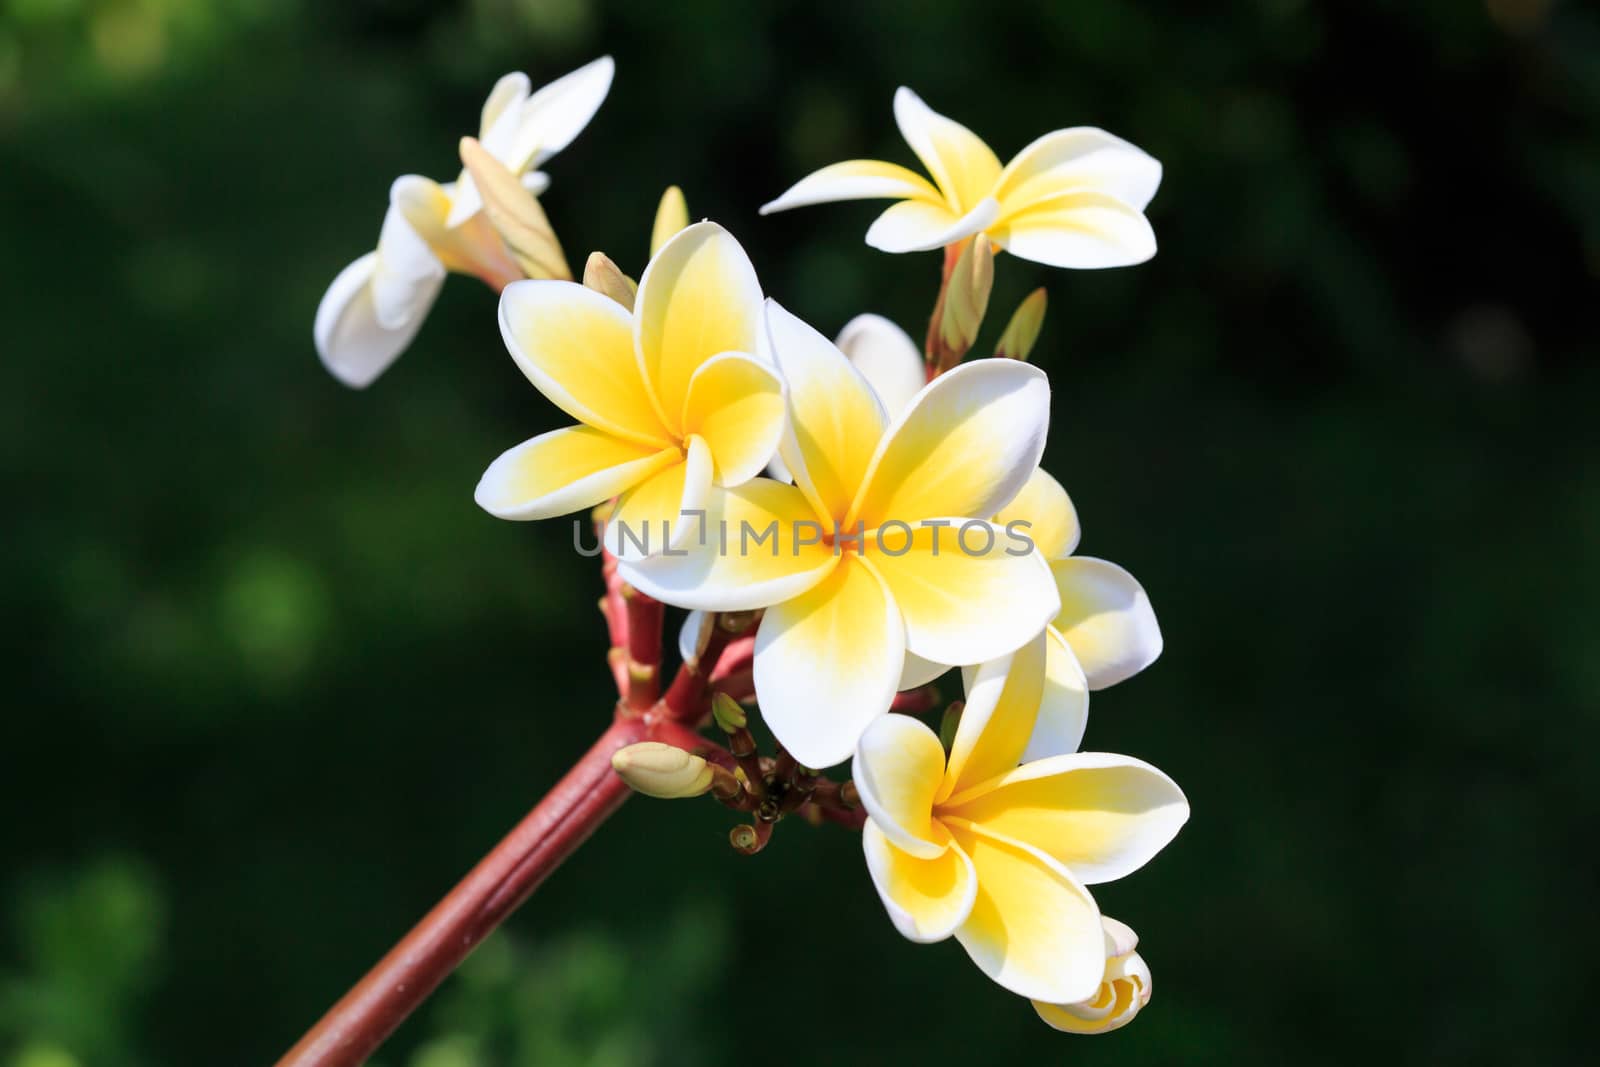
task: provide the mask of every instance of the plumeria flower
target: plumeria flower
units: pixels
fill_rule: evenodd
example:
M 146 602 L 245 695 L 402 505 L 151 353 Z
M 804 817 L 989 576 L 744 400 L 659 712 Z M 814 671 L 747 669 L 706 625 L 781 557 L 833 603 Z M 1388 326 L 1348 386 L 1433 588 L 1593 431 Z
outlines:
M 1008 540 L 986 520 L 1023 486 L 1042 452 L 1048 424 L 1049 387 L 1041 370 L 1012 360 L 979 360 L 958 367 L 922 389 L 893 421 L 861 373 L 823 336 L 769 300 L 766 320 L 773 357 L 788 386 L 789 419 L 780 452 L 797 485 L 762 478 L 708 498 L 707 536 L 680 556 L 665 554 L 622 567 L 622 577 L 652 597 L 703 612 L 766 609 L 756 636 L 753 675 L 764 718 L 780 742 L 805 766 L 826 767 L 848 758 L 867 723 L 887 711 L 900 680 L 907 651 L 939 662 L 977 662 L 1005 655 L 1036 636 L 1058 611 L 1058 598 L 1038 551 Z
M 1070 1004 L 1050 1004 L 1035 1000 L 1033 1005 L 1040 1018 L 1055 1029 L 1065 1032 L 1083 1034 L 1107 1033 L 1127 1025 L 1149 1001 L 1152 993 L 1151 974 L 1148 966 L 1137 951 L 1138 937 L 1132 929 L 1114 918 L 1102 915 L 1101 919 L 1105 938 L 1105 968 L 1099 988 L 1092 997 Z
M 718 224 L 704 222 L 682 229 L 665 244 L 644 270 L 631 313 L 610 297 L 570 281 L 524 280 L 507 286 L 500 301 L 501 333 L 516 363 L 537 389 L 580 424 L 536 436 L 499 456 L 484 473 L 474 496 L 481 507 L 502 519 L 533 519 L 573 513 L 620 496 L 606 541 L 623 558 L 662 551 L 693 531 L 713 484 L 732 488 L 759 474 L 775 452 L 785 423 L 784 387 L 774 370 L 756 358 L 763 299 L 754 269 L 739 243 Z
M 980 968 L 1003 988 L 1045 1004 L 1073 1004 L 1094 999 L 1106 975 L 1105 933 L 1098 908 L 1086 886 L 1118 879 L 1142 867 L 1173 838 L 1188 816 L 1188 803 L 1172 779 L 1140 760 L 1114 754 L 1065 752 L 1022 761 L 1034 736 L 1046 681 L 1044 644 L 1034 640 L 1009 657 L 987 663 L 975 670 L 966 687 L 967 702 L 948 757 L 933 731 L 911 716 L 890 714 L 873 721 L 862 736 L 851 771 L 868 817 L 862 839 L 871 879 L 898 931 L 915 942 L 935 942 L 954 936 Z
M 1045 265 L 1074 268 L 1104 268 L 1142 263 L 1156 253 L 1155 237 L 1143 212 L 1161 182 L 1161 163 L 1127 142 L 1092 126 L 1058 130 L 1036 139 L 1003 167 L 993 151 L 969 129 L 931 110 L 915 92 L 902 86 L 895 95 L 894 110 L 901 133 L 933 178 L 933 183 L 903 166 L 875 160 L 853 160 L 828 166 L 805 178 L 760 210 L 765 214 L 828 201 L 884 198 L 900 200 L 880 215 L 867 232 L 866 243 L 887 253 L 939 249 L 983 231 L 998 248 Z
M 318 353 L 330 372 L 347 385 L 361 389 L 376 379 L 413 340 L 449 272 L 475 275 L 496 289 L 524 276 L 482 210 L 482 199 L 465 170 L 456 181 L 443 184 L 414 174 L 395 180 L 376 249 L 354 261 L 337 276 L 320 303 L 313 330 Z M 614 69 L 612 58 L 603 57 L 530 94 L 530 79 L 520 72 L 501 77 L 483 106 L 479 138 L 485 148 L 537 195 L 548 186 L 547 176 L 533 169 L 567 146 L 589 122 L 609 91 Z

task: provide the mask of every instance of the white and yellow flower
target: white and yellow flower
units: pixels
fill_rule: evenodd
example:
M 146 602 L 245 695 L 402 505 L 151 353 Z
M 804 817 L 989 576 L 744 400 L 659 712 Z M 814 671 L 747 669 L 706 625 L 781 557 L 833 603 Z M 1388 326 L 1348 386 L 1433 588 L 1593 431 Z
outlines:
M 948 759 L 934 731 L 908 715 L 886 715 L 873 722 L 862 736 L 853 765 L 854 780 L 869 818 L 863 829 L 864 850 L 871 878 L 895 926 L 907 939 L 930 943 L 954 936 L 980 968 L 1006 990 L 1049 1004 L 1072 1004 L 1095 999 L 1106 975 L 1105 933 L 1098 908 L 1086 886 L 1118 879 L 1140 868 L 1173 838 L 1189 815 L 1187 801 L 1172 779 L 1144 762 L 1118 754 L 1064 752 L 1021 762 L 1034 737 L 1046 683 L 1043 641 L 1033 641 L 1011 656 L 981 665 L 968 680 L 966 705 Z
M 1058 598 L 1042 555 L 1008 540 L 986 520 L 1021 488 L 1040 459 L 1048 424 L 1049 387 L 1042 371 L 1011 360 L 979 360 L 960 366 L 922 389 L 892 421 L 871 387 L 836 346 L 769 300 L 767 322 L 773 356 L 787 383 L 789 414 L 781 454 L 797 485 L 763 479 L 708 497 L 706 537 L 677 556 L 659 556 L 621 568 L 626 581 L 670 604 L 707 611 L 766 609 L 756 637 L 754 682 L 765 720 L 781 743 L 804 764 L 821 768 L 847 759 L 866 725 L 886 711 L 899 684 L 907 651 L 940 662 L 975 662 L 1003 656 L 1036 636 L 1058 611 Z
M 938 249 L 982 232 L 998 247 L 1022 258 L 1061 268 L 1099 268 L 1129 265 L 1148 260 L 1156 251 L 1155 237 L 1143 213 L 1161 181 L 1161 164 L 1142 150 L 1102 130 L 1087 126 L 1058 130 L 1036 139 L 1003 167 L 993 151 L 969 129 L 931 110 L 914 91 L 901 87 L 894 100 L 895 117 L 903 136 L 932 176 L 933 182 L 900 165 L 874 160 L 854 160 L 827 166 L 807 177 L 761 209 L 763 214 L 824 202 L 860 199 L 895 199 L 900 201 L 883 212 L 867 231 L 866 243 L 887 253 Z
M 1001 529 L 1016 521 L 1048 562 L 1059 592 L 1062 608 L 1047 632 L 1051 657 L 1048 675 L 1063 692 L 1073 687 L 1074 675 L 1090 690 L 1099 690 L 1138 673 L 1158 658 L 1164 646 L 1160 628 L 1144 588 L 1126 569 L 1105 560 L 1073 555 L 1081 538 L 1081 525 L 1069 495 L 1051 475 L 1039 468 L 993 520 Z M 923 361 L 910 337 L 895 324 L 878 315 L 859 315 L 840 332 L 838 343 L 892 414 L 897 414 L 916 391 L 911 384 L 923 376 Z M 948 665 L 929 662 L 910 655 L 900 688 L 907 689 L 928 683 L 948 669 Z M 1061 720 L 1063 730 L 1076 720 L 1081 734 L 1081 718 L 1075 713 Z
M 1080 1034 L 1098 1034 L 1110 1032 L 1128 1024 L 1149 1001 L 1152 993 L 1151 973 L 1148 966 L 1137 951 L 1138 937 L 1132 929 L 1114 918 L 1102 915 L 1101 919 L 1105 937 L 1105 968 L 1099 988 L 1092 997 L 1070 1004 L 1051 1004 L 1036 1000 L 1032 1004 L 1042 1020 L 1057 1030 Z
M 505 452 L 486 469 L 474 496 L 481 507 L 500 518 L 527 520 L 569 514 L 620 496 L 606 541 L 623 558 L 662 551 L 698 526 L 692 512 L 704 509 L 712 486 L 735 487 L 760 473 L 777 449 L 785 421 L 784 390 L 778 375 L 757 357 L 763 298 L 754 269 L 738 242 L 717 224 L 702 221 L 673 235 L 645 268 L 631 312 L 611 298 L 573 282 L 549 280 L 520 281 L 507 286 L 500 303 L 500 329 L 515 362 L 537 389 L 580 424 L 537 436 Z
M 331 373 L 346 384 L 360 389 L 375 380 L 413 340 L 449 272 L 476 275 L 497 289 L 524 276 L 481 209 L 483 203 L 472 179 L 464 170 L 456 181 L 443 184 L 414 174 L 395 180 L 376 250 L 358 258 L 338 275 L 320 302 L 313 330 L 318 354 Z M 567 146 L 593 117 L 609 90 L 615 68 L 611 57 L 601 58 L 532 93 L 525 73 L 508 74 L 497 83 L 483 107 L 480 129 L 481 144 L 536 195 L 548 185 L 547 176 L 533 169 Z

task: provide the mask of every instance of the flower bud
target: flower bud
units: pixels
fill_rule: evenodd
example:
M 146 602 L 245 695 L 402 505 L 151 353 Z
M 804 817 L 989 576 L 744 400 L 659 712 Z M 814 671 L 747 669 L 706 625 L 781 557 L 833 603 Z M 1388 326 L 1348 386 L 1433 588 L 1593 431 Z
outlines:
M 653 226 L 650 252 L 652 259 L 664 244 L 673 236 L 688 226 L 689 221 L 686 201 L 682 190 L 674 184 L 666 189 L 659 203 Z
M 461 159 L 482 198 L 488 218 L 513 258 L 528 278 L 571 280 L 572 274 L 552 227 L 537 200 L 513 173 L 474 138 L 462 137 L 460 144 Z
M 995 357 L 1027 361 L 1040 333 L 1047 307 L 1047 295 L 1045 289 L 1041 287 L 1036 289 L 1021 302 L 1006 327 L 996 347 Z
M 731 734 L 747 726 L 747 716 L 740 704 L 725 693 L 717 692 L 712 699 L 712 712 L 714 720 L 723 731 Z
M 1074 1004 L 1052 1005 L 1037 1001 L 1032 1002 L 1040 1018 L 1055 1029 L 1065 1032 L 1085 1034 L 1105 1033 L 1127 1025 L 1149 1000 L 1152 990 L 1150 970 L 1136 950 L 1138 937 L 1130 927 L 1108 916 L 1101 916 L 1106 946 L 1106 967 L 1102 984 L 1092 998 Z
M 713 773 L 706 760 L 674 746 L 656 742 L 643 742 L 623 747 L 614 753 L 611 760 L 614 771 L 634 790 L 645 795 L 665 799 L 687 798 L 702 795 L 712 787 Z
M 626 309 L 632 311 L 637 289 L 637 283 L 630 278 L 604 253 L 596 251 L 590 254 L 586 263 L 583 278 L 584 286 L 608 296 Z
M 944 295 L 939 333 L 944 355 L 943 366 L 953 366 L 972 348 L 986 312 L 993 281 L 993 248 L 986 235 L 979 234 L 970 241 L 962 251 L 952 272 Z

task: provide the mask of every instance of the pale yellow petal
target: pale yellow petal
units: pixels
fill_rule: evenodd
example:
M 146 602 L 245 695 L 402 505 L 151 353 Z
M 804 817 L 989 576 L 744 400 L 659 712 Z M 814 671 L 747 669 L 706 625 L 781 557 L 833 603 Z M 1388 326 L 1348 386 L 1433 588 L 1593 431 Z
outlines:
M 710 448 L 716 483 L 725 487 L 736 486 L 759 474 L 775 454 L 786 423 L 784 384 L 772 369 L 751 356 L 732 352 L 715 356 L 700 367 L 691 379 L 682 417 L 683 433 L 702 437 Z
M 757 353 L 763 299 L 753 267 L 741 246 L 725 229 L 713 223 L 704 222 L 689 226 L 670 239 L 644 271 L 637 294 L 633 327 L 640 368 L 666 426 L 678 432 L 690 381 L 702 364 L 722 352 Z
M 782 450 L 784 465 L 819 513 L 831 520 L 842 520 L 858 490 L 888 422 L 881 405 L 865 378 L 830 341 L 772 300 L 767 301 L 766 324 L 773 357 L 788 386 L 789 417 Z
M 953 208 L 963 213 L 992 193 L 1002 169 L 993 151 L 966 127 L 934 111 L 912 90 L 901 86 L 895 95 L 894 108 L 897 123 L 907 142 L 929 171 Z
M 1048 197 L 1018 212 L 1002 218 L 986 231 L 997 246 L 1018 257 L 1050 266 L 1078 269 L 1098 269 L 1132 265 L 1149 260 L 1156 253 L 1156 240 L 1150 224 L 1141 212 L 1105 193 L 1086 191 Z
M 658 555 L 646 560 L 622 563 L 623 578 L 653 597 L 681 607 L 711 611 L 755 610 L 795 597 L 823 579 L 840 560 L 822 540 L 823 529 L 799 488 L 758 477 L 730 491 L 713 487 L 706 501 L 705 537 L 689 536 L 682 548 L 686 555 Z
M 918 858 L 896 847 L 872 821 L 862 826 L 863 846 L 870 876 L 897 930 L 912 942 L 931 943 L 947 939 L 969 916 L 977 895 L 978 883 L 970 860 L 962 850 L 952 847 L 933 858 Z
M 1032 541 L 1047 560 L 1055 560 L 1071 555 L 1081 539 L 1081 529 L 1075 508 L 1065 490 L 1051 475 L 1040 468 L 1034 471 L 1017 495 L 996 514 L 993 521 L 1010 532 L 1019 532 Z
M 483 474 L 474 495 L 478 505 L 499 518 L 526 520 L 550 517 L 590 508 L 652 478 L 666 468 L 680 465 L 680 452 L 625 441 L 584 425 L 551 431 L 512 448 L 496 459 Z
M 876 160 L 852 160 L 827 166 L 802 179 L 779 197 L 760 208 L 762 215 L 825 202 L 880 198 L 942 200 L 942 194 L 923 177 L 904 167 Z
M 945 754 L 938 736 L 922 722 L 907 715 L 893 714 L 876 718 L 861 736 L 852 766 L 852 776 L 869 817 L 900 850 L 924 858 L 932 858 L 945 851 L 949 835 L 933 821 L 933 804 L 944 774 Z
M 621 560 L 633 560 L 670 550 L 685 551 L 687 541 L 703 542 L 706 538 L 703 521 L 712 484 L 712 463 L 709 448 L 701 437 L 690 436 L 683 462 L 668 466 L 636 486 L 620 498 L 605 532 L 605 545 Z
M 1074 557 L 1050 563 L 1061 602 L 1061 611 L 1054 621 L 1082 666 L 1091 690 L 1101 689 L 1138 673 L 1157 659 L 1163 648 L 1162 634 L 1145 590 L 1133 576 L 1116 564 L 1091 557 Z
M 1018 843 L 988 836 L 968 822 L 946 819 L 956 844 L 971 858 L 979 886 L 971 913 L 955 935 L 978 967 L 1001 986 L 1019 995 L 1052 1003 L 1078 1002 L 1095 994 L 1104 974 L 1104 941 L 1097 905 L 1083 885 L 1065 868 L 1037 850 Z
M 1017 550 L 999 529 L 982 520 L 951 520 L 947 525 L 883 526 L 865 536 L 865 553 L 883 575 L 904 618 L 908 650 L 926 659 L 947 664 L 977 663 L 1005 655 L 1038 635 L 1055 615 L 1059 602 L 1046 565 L 1036 550 Z
M 846 557 L 821 581 L 797 597 L 768 607 L 756 634 L 753 676 L 763 718 L 779 742 L 802 764 L 820 769 L 847 760 L 870 723 L 888 712 L 904 662 L 904 634 L 899 615 L 873 568 L 856 557 Z
M 629 314 L 614 301 L 599 293 L 568 281 L 537 280 L 512 283 L 502 293 L 499 316 L 502 336 L 518 366 L 539 391 L 576 420 L 616 436 L 642 444 L 663 447 L 674 443 L 651 403 L 635 359 Z
M 1038 848 L 1068 868 L 1083 882 L 1091 885 L 1119 879 L 1140 868 L 1173 839 L 1190 813 L 1184 794 L 1170 778 L 1152 766 L 1131 757 L 1105 753 L 1077 753 L 1029 762 L 998 778 L 958 793 L 939 805 L 942 816 L 967 819 L 991 833 Z
M 999 204 L 991 198 L 983 198 L 965 213 L 957 213 L 944 204 L 920 200 L 907 200 L 893 205 L 880 214 L 869 228 L 865 238 L 867 245 L 889 253 L 901 253 L 939 249 L 977 234 L 993 224 L 999 218 Z
M 1020 762 L 1035 727 L 1045 687 L 1048 637 L 1042 632 L 1012 654 L 988 661 L 964 673 L 966 704 L 951 750 L 946 775 L 936 798 L 942 803 L 949 797 L 1014 770 Z
M 1138 938 L 1131 928 L 1109 916 L 1101 915 L 1106 941 L 1106 964 L 1101 986 L 1091 998 L 1068 1004 L 1049 1004 L 1034 1000 L 1033 1005 L 1043 1021 L 1060 1031 L 1081 1034 L 1106 1033 L 1126 1025 L 1149 1002 L 1152 992 L 1151 971 L 1137 950 Z
M 959 366 L 931 382 L 883 436 L 846 525 L 861 519 L 869 530 L 889 521 L 912 523 L 925 519 L 969 516 L 987 518 L 1007 504 L 1021 489 L 1038 465 L 1048 431 L 1050 392 L 1047 376 L 1035 366 L 1008 359 L 980 359 Z
M 1051 626 L 1045 629 L 1046 657 L 1045 682 L 1033 733 L 1021 758 L 1025 762 L 1075 752 L 1081 743 L 1086 728 L 1089 705 L 1089 689 L 1086 677 L 1071 648 L 1058 630 Z
M 1067 192 L 1094 191 L 1110 195 L 1141 212 L 1153 197 L 1162 177 L 1162 166 L 1157 160 L 1127 141 L 1096 128 L 1080 127 L 1054 131 L 1041 137 L 1019 152 L 1005 167 L 994 194 L 1009 214 L 1040 200 Z

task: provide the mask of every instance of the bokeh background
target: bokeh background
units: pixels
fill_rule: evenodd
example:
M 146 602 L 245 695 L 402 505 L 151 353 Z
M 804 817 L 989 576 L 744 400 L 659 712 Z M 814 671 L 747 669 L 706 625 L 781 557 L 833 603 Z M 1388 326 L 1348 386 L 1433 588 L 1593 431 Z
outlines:
M 1600 496 L 1596 292 L 1600 266 L 1600 10 L 1564 0 L 893 3 L 859 5 L 376 0 L 6 0 L 0 8 L 0 485 L 0 670 L 0 1062 L 10 1067 L 269 1063 L 510 826 L 603 726 L 610 703 L 595 573 L 571 556 L 569 525 L 497 523 L 471 503 L 476 477 L 501 449 L 557 422 L 503 352 L 486 288 L 454 278 L 413 349 L 368 393 L 346 391 L 317 365 L 310 323 L 324 286 L 375 240 L 391 178 L 412 171 L 448 179 L 489 85 L 513 68 L 541 82 L 609 52 L 620 72 L 597 121 L 553 164 L 545 204 L 575 262 L 597 247 L 638 272 L 656 199 L 669 182 L 742 238 L 770 292 L 827 332 L 866 309 L 920 330 L 937 280 L 938 256 L 884 256 L 861 243 L 873 205 L 835 205 L 762 220 L 755 208 L 818 165 L 858 155 L 913 163 L 891 120 L 892 90 L 905 82 L 1009 154 L 1046 129 L 1096 123 L 1136 141 L 1167 165 L 1151 214 L 1162 252 L 1138 269 L 1070 274 L 1002 258 L 988 342 L 1025 291 L 1046 284 L 1052 305 L 1037 357 L 1056 383 L 1048 465 L 1072 492 L 1086 525 L 1085 551 L 1124 562 L 1150 589 L 1168 650 L 1146 674 L 1096 697 L 1088 744 L 1149 758 L 1184 784 L 1195 815 L 1176 843 L 1139 876 L 1097 891 L 1104 908 L 1137 927 L 1157 981 L 1152 1008 L 1113 1038 L 1062 1038 L 979 975 L 955 945 L 911 946 L 885 922 L 851 835 L 786 824 L 758 860 L 733 856 L 714 804 L 631 802 L 382 1052 L 386 1066 L 743 1064 L 766 1055 L 838 1063 L 1573 1063 L 1584 1061 L 1595 986 Z

